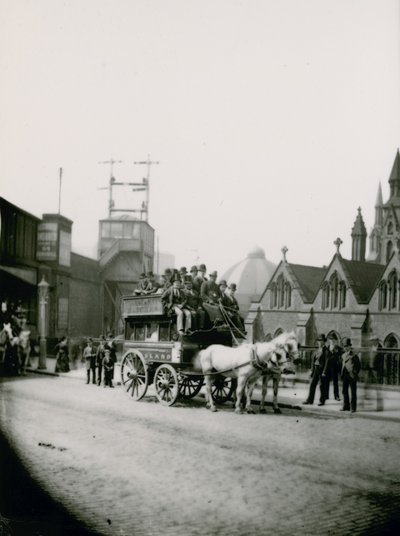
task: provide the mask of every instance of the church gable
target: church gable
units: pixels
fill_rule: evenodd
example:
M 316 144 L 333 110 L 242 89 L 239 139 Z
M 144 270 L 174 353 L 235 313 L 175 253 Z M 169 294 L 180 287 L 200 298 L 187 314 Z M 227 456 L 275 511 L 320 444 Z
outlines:
M 281 261 L 271 279 L 261 299 L 265 309 L 288 309 L 292 310 L 301 308 L 307 301 L 307 296 L 304 292 L 304 288 L 306 284 L 305 280 L 299 281 L 297 278 L 292 265 L 284 261 Z M 312 267 L 304 267 L 307 268 L 314 268 Z
M 400 312 L 400 298 L 399 294 L 400 270 L 400 255 L 397 251 L 391 258 L 384 269 L 374 289 L 370 302 L 370 309 L 372 313 L 379 311 Z
M 343 260 L 339 254 L 335 254 L 330 264 L 320 285 L 319 291 L 316 295 L 313 303 L 315 310 L 341 311 L 347 308 L 352 309 L 357 303 L 353 290 L 353 285 L 350 277 L 343 265 Z

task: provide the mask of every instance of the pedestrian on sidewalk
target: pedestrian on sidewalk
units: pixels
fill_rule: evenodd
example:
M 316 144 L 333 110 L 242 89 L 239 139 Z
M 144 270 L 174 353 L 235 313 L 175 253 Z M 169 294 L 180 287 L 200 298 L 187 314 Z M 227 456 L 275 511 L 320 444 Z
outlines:
M 351 340 L 350 338 L 345 338 L 343 341 L 344 352 L 342 358 L 341 374 L 343 383 L 342 390 L 343 388 L 343 406 L 340 411 L 351 411 L 352 413 L 356 412 L 357 406 L 357 383 L 361 365 L 359 357 L 353 350 Z M 349 387 L 351 392 L 351 401 L 349 398 Z
M 326 396 L 325 383 L 322 382 L 322 372 L 324 369 L 327 357 L 328 348 L 325 346 L 326 340 L 325 334 L 320 334 L 317 339 L 317 343 L 318 347 L 312 357 L 312 367 L 310 372 L 311 380 L 308 397 L 302 404 L 311 405 L 314 403 L 314 399 L 317 386 L 320 384 L 320 401 L 318 405 L 321 406 L 325 404 Z
M 104 355 L 105 346 L 106 342 L 106 339 L 104 335 L 101 335 L 99 344 L 97 348 L 96 354 L 97 376 L 97 385 L 101 386 Z
M 326 359 L 321 381 L 324 385 L 324 395 L 325 399 L 329 399 L 329 394 L 330 382 L 332 379 L 334 396 L 336 401 L 340 401 L 339 392 L 339 377 L 341 360 L 341 356 L 343 352 L 342 348 L 337 343 L 336 335 L 332 333 L 328 335 Z
M 105 349 L 104 352 L 103 366 L 104 374 L 104 387 L 105 387 L 109 386 L 110 388 L 114 387 L 112 383 L 113 376 L 114 370 L 114 363 L 110 353 L 110 349 Z
M 87 378 L 86 384 L 90 384 L 90 373 L 92 373 L 92 383 L 95 384 L 96 382 L 96 354 L 93 348 L 93 342 L 92 338 L 89 338 L 83 352 L 83 357 L 86 364 Z
M 56 344 L 55 348 L 57 351 L 56 357 L 55 372 L 69 372 L 70 370 L 69 362 L 68 341 L 67 337 L 63 336 L 60 341 Z
M 375 389 L 376 399 L 376 411 L 381 411 L 384 409 L 384 405 L 382 393 L 382 389 L 384 368 L 384 358 L 382 350 L 382 346 L 378 337 L 372 336 L 370 339 L 371 344 L 368 367 L 365 385 L 364 386 L 364 399 L 367 400 L 370 398 L 370 391 Z

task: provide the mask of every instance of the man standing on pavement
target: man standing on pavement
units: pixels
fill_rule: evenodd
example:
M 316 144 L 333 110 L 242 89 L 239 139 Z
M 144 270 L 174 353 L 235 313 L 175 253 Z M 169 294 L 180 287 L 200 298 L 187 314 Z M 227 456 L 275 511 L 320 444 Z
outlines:
M 364 399 L 367 400 L 371 397 L 371 390 L 375 390 L 376 398 L 376 411 L 382 411 L 384 407 L 382 392 L 382 388 L 384 372 L 384 357 L 382 351 L 382 344 L 377 336 L 372 336 L 370 339 L 371 345 L 370 350 L 368 367 L 364 389 Z
M 328 334 L 327 351 L 325 365 L 322 374 L 321 382 L 322 382 L 324 390 L 324 398 L 329 400 L 329 394 L 330 382 L 332 379 L 333 385 L 334 397 L 336 401 L 340 401 L 339 392 L 339 384 L 338 380 L 340 368 L 342 349 L 337 344 L 336 338 L 334 334 Z
M 321 406 L 325 404 L 325 384 L 322 383 L 322 372 L 324 369 L 326 361 L 327 351 L 328 351 L 325 345 L 326 341 L 326 338 L 324 334 L 320 334 L 317 339 L 317 343 L 318 347 L 314 353 L 312 357 L 312 368 L 310 373 L 311 377 L 311 382 L 307 399 L 302 403 L 306 405 L 310 405 L 314 403 L 315 392 L 317 387 L 318 383 L 320 383 L 320 401 L 318 405 Z
M 349 411 L 351 407 L 351 412 L 354 413 L 357 408 L 357 386 L 358 376 L 361 366 L 359 356 L 353 352 L 352 347 L 351 339 L 345 338 L 343 341 L 344 352 L 342 358 L 341 374 L 343 382 L 343 407 L 340 411 Z M 351 391 L 351 400 L 349 400 L 349 386 Z

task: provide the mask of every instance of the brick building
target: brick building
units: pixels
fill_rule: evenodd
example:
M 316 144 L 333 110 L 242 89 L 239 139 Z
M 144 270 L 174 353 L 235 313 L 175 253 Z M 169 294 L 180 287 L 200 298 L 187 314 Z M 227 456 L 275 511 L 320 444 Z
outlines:
M 34 340 L 38 334 L 38 284 L 44 276 L 50 288 L 47 305 L 47 340 L 50 353 L 59 338 L 66 334 L 71 340 L 78 340 L 85 336 L 97 336 L 110 330 L 118 333 L 120 321 L 119 307 L 120 295 L 132 292 L 138 281 L 140 272 L 153 269 L 154 230 L 147 222 L 124 217 L 115 217 L 100 221 L 99 254 L 98 260 L 79 255 L 71 251 L 72 221 L 59 214 L 44 214 L 41 220 L 0 197 L 0 301 L 6 300 L 13 309 L 18 305 L 27 314 L 28 324 Z
M 351 337 L 354 346 L 362 347 L 369 346 L 371 336 L 377 336 L 385 347 L 400 348 L 400 156 L 398 150 L 389 179 L 390 193 L 388 201 L 383 204 L 380 184 L 375 209 L 375 223 L 370 235 L 370 253 L 366 260 L 367 233 L 360 208 L 351 232 L 352 242 L 352 260 L 344 259 L 340 252 L 341 239 L 335 241 L 336 251 L 327 268 L 295 264 L 288 261 L 286 248 L 282 249 L 283 257 L 258 301 L 252 303 L 246 320 L 247 330 L 255 341 L 278 335 L 281 331 L 295 329 L 298 333 L 302 344 L 313 346 L 318 333 L 334 333 L 339 341 L 344 337 Z

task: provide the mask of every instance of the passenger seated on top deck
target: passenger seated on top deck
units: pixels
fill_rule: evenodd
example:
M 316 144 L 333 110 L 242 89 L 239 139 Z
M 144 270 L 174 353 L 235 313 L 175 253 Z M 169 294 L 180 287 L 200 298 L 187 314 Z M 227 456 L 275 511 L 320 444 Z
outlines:
M 186 298 L 186 306 L 190 311 L 192 315 L 192 324 L 195 329 L 204 329 L 205 323 L 205 312 L 201 306 L 201 300 L 199 295 L 193 287 L 192 277 L 188 275 L 185 281 L 185 286 L 184 291 Z
M 137 286 L 133 293 L 136 295 L 141 295 L 145 294 L 148 282 L 145 273 L 142 273 L 139 278 L 139 281 Z
M 211 323 L 215 324 L 218 322 L 223 324 L 223 317 L 220 310 L 219 305 L 220 300 L 222 296 L 221 295 L 219 288 L 216 282 L 217 276 L 217 272 L 215 271 L 209 274 L 210 280 L 202 283 L 201 290 L 201 295 L 203 309 L 206 311 L 211 322 Z
M 223 293 L 221 303 L 229 315 L 236 327 L 244 333 L 245 333 L 245 327 L 243 318 L 239 315 L 239 305 L 234 295 L 237 287 L 235 283 L 231 283 L 228 288 L 225 281 L 220 281 L 220 289 Z M 225 289 L 223 284 L 223 283 L 225 284 Z
M 150 270 L 147 274 L 147 285 L 144 294 L 154 294 L 158 291 L 159 285 L 156 280 L 154 274 Z
M 201 294 L 201 287 L 204 282 L 207 281 L 205 274 L 207 270 L 205 264 L 201 264 L 200 263 L 198 271 L 194 265 L 191 269 L 191 273 L 193 274 L 193 285 L 195 290 L 200 294 Z
M 185 283 L 185 282 L 187 275 L 188 277 L 187 268 L 183 266 L 179 269 L 179 273 L 181 281 L 181 284 L 184 285 Z
M 201 290 L 200 295 L 204 305 L 204 303 L 212 305 L 218 305 L 219 301 L 222 296 L 219 287 L 216 282 L 217 277 L 218 275 L 216 271 L 209 274 L 210 280 L 208 281 L 204 281 L 201 286 Z
M 162 280 L 161 291 L 162 297 L 164 297 L 164 295 L 167 291 L 172 285 L 172 271 L 168 268 L 167 268 L 162 276 L 161 275 L 163 282 Z
M 191 326 L 191 315 L 190 311 L 186 306 L 186 298 L 184 293 L 181 289 L 181 285 L 179 276 L 176 276 L 173 283 L 173 286 L 168 289 L 163 297 L 166 308 L 168 312 L 174 312 L 177 316 L 177 325 L 178 333 L 180 334 L 189 333 Z M 185 330 L 184 327 L 184 316 L 185 318 Z

